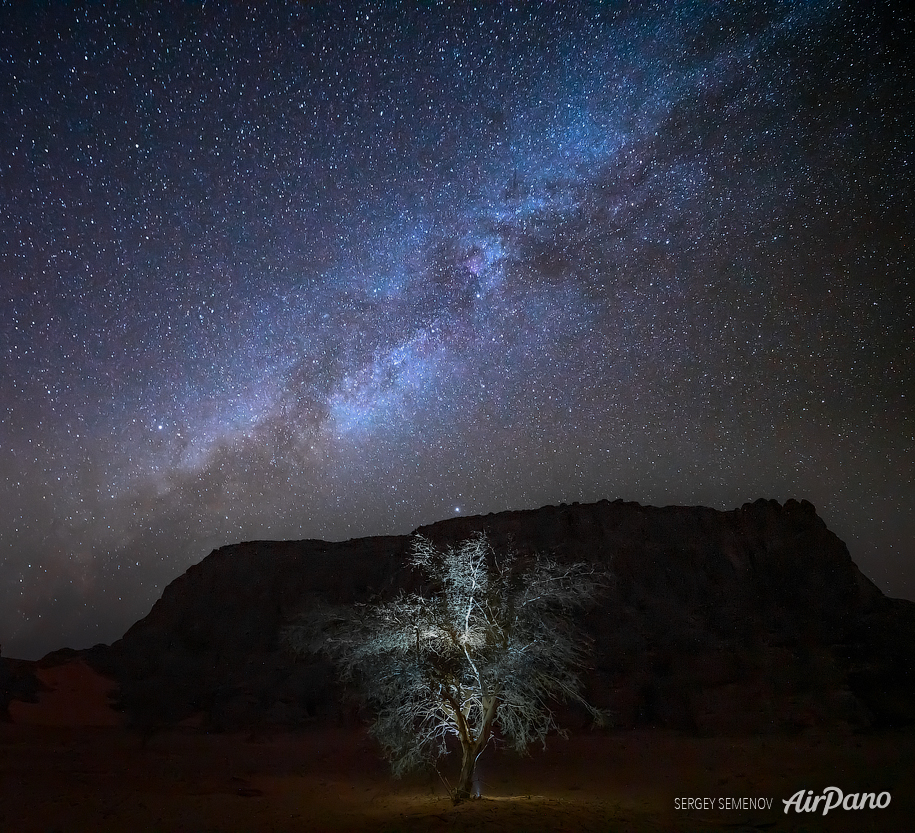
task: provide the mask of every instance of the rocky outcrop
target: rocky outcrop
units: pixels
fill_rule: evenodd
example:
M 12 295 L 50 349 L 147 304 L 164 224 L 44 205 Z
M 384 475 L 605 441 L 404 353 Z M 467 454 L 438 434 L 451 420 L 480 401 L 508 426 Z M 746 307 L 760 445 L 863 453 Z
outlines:
M 599 604 L 582 616 L 582 633 L 593 640 L 592 665 L 586 680 L 590 701 L 613 710 L 619 726 L 657 725 L 707 733 L 789 731 L 817 725 L 892 726 L 915 721 L 915 603 L 886 598 L 854 565 L 844 544 L 828 530 L 809 502 L 760 500 L 727 513 L 703 507 L 652 507 L 619 501 L 568 505 L 447 520 L 416 530 L 441 545 L 484 529 L 495 546 L 550 552 L 563 559 L 588 561 L 608 566 L 614 580 Z M 415 580 L 407 565 L 408 535 L 345 541 L 255 542 L 220 548 L 169 585 L 148 616 L 134 625 L 119 642 L 84 652 L 89 664 L 120 682 L 120 705 L 135 723 L 148 728 L 189 719 L 217 728 L 277 725 L 292 726 L 342 713 L 340 693 L 335 690 L 332 670 L 323 660 L 294 658 L 280 641 L 281 630 L 316 597 L 339 604 L 391 594 Z
M 14 702 L 34 703 L 38 701 L 38 694 L 41 690 L 41 684 L 35 673 L 35 663 L 29 661 L 0 657 L 0 722 L 10 722 L 9 705 Z

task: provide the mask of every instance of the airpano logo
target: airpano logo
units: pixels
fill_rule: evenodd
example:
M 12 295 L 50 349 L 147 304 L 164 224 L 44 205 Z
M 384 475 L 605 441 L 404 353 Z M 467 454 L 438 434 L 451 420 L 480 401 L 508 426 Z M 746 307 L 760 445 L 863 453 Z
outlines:
M 789 800 L 783 800 L 784 812 L 788 813 L 790 808 L 794 808 L 795 812 L 817 812 L 822 801 L 822 815 L 826 815 L 831 810 L 840 808 L 844 810 L 881 809 L 888 807 L 891 801 L 891 794 L 885 791 L 878 794 L 872 793 L 854 793 L 844 794 L 842 790 L 833 786 L 824 789 L 822 795 L 814 796 L 811 790 L 798 790 Z

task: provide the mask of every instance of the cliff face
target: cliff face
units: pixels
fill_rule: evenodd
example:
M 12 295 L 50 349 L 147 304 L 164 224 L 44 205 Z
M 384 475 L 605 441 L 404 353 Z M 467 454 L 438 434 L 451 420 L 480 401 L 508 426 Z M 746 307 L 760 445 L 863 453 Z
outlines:
M 758 501 L 726 513 L 702 507 L 648 507 L 617 501 L 450 519 L 416 530 L 441 545 L 484 529 L 495 546 L 555 553 L 556 557 L 608 565 L 614 581 L 600 603 L 581 618 L 582 632 L 593 640 L 592 667 L 585 681 L 593 704 L 613 709 L 618 726 L 657 725 L 709 733 L 795 730 L 814 725 L 898 725 L 915 720 L 915 603 L 886 598 L 854 565 L 844 544 L 828 530 L 810 503 Z M 280 645 L 280 630 L 316 596 L 338 604 L 389 594 L 410 584 L 407 535 L 329 543 L 320 541 L 246 543 L 217 550 L 169 585 L 150 613 L 113 645 L 89 650 L 86 660 L 120 681 L 122 706 L 140 725 L 160 725 L 194 716 L 215 727 L 295 724 L 340 713 L 331 667 L 320 661 L 295 659 Z

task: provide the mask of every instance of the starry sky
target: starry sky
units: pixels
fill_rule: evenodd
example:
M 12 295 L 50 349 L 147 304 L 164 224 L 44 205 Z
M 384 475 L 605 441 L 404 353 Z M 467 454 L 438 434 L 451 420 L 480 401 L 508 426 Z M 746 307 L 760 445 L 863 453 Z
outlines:
M 345 538 L 403 532 L 441 518 L 604 498 L 731 508 L 757 498 L 809 498 L 867 575 L 887 594 L 915 599 L 915 475 L 912 92 L 911 25 L 879 2 L 325 3 L 4 3 L 0 7 L 0 640 L 5 655 L 35 658 L 50 650 L 113 641 L 147 612 L 167 584 L 216 546 L 250 539 Z

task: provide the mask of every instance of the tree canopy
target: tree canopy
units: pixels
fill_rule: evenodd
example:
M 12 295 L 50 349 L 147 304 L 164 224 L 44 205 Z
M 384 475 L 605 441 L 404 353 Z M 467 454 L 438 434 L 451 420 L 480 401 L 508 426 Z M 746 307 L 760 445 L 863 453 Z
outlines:
M 346 609 L 314 609 L 288 632 L 290 643 L 299 651 L 322 651 L 334 660 L 341 675 L 375 709 L 374 734 L 390 759 L 395 776 L 433 762 L 448 751 L 449 738 L 458 740 L 462 753 L 461 773 L 453 794 L 458 801 L 470 795 L 476 760 L 498 732 L 498 739 L 523 752 L 534 740 L 544 743 L 550 731 L 560 731 L 553 709 L 554 701 L 578 701 L 601 723 L 606 715 L 583 699 L 578 673 L 584 665 L 588 642 L 573 626 L 572 612 L 594 600 L 606 576 L 591 565 L 562 563 L 542 554 L 521 556 L 513 552 L 497 553 L 482 532 L 442 551 L 420 535 L 412 540 L 412 563 L 427 579 L 422 593 L 402 593 L 392 601 L 356 605 Z

